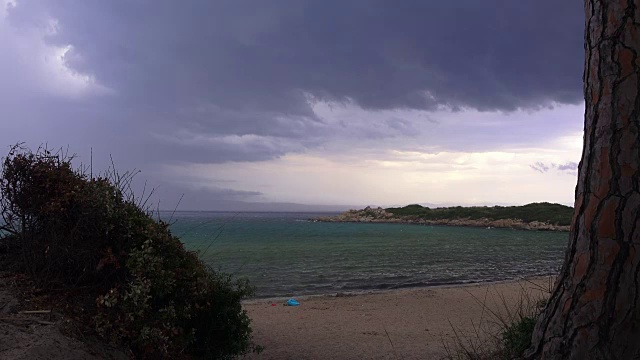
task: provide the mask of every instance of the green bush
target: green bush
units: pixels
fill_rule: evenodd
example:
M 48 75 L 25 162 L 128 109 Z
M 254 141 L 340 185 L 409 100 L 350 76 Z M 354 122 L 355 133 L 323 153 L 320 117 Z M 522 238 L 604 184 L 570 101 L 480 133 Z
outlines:
M 155 357 L 181 353 L 186 350 L 193 355 L 214 358 L 221 358 L 233 354 L 242 354 L 252 349 L 248 316 L 241 306 L 240 300 L 252 294 L 252 289 L 245 281 L 232 281 L 230 277 L 213 271 L 202 263 L 194 253 L 186 251 L 179 239 L 171 235 L 166 223 L 149 221 L 137 231 L 146 235 L 147 239 L 129 253 L 126 264 L 130 275 L 124 284 L 120 284 L 97 298 L 98 312 L 96 319 L 96 326 L 99 333 L 107 338 L 130 345 L 136 354 Z
M 504 350 L 505 358 L 509 359 L 522 356 L 525 350 L 530 346 L 533 333 L 536 322 L 536 318 L 532 316 L 523 316 L 517 321 L 507 325 L 503 331 L 502 336 L 503 352 Z
M 41 149 L 35 152 L 16 145 L 3 162 L 0 177 L 0 236 L 17 240 L 21 264 L 41 286 L 63 286 L 71 290 L 80 287 L 89 290 L 97 300 L 93 318 L 98 335 L 129 347 L 137 356 L 148 358 L 190 356 L 205 358 L 226 358 L 256 350 L 251 341 L 250 320 L 241 305 L 241 300 L 251 295 L 253 290 L 245 280 L 232 281 L 231 276 L 214 271 L 201 261 L 196 253 L 187 251 L 179 239 L 171 234 L 168 224 L 153 218 L 134 197 L 129 187 L 133 174 L 118 175 L 114 170 L 97 179 L 71 167 L 71 157 Z
M 553 277 L 549 277 L 547 285 L 541 280 L 525 281 L 528 285 L 522 286 L 519 296 L 514 304 L 512 300 L 507 300 L 503 294 L 495 293 L 493 302 L 487 300 L 488 290 L 483 301 L 469 293 L 488 315 L 486 318 L 481 318 L 480 322 L 473 325 L 473 332 L 452 328 L 454 335 L 453 343 L 449 342 L 444 344 L 448 355 L 444 358 L 452 360 L 504 360 L 521 359 L 529 347 L 535 329 L 536 321 L 544 309 L 548 298 L 552 292 Z
M 0 212 L 2 216 L 3 230 L 19 240 L 24 268 L 42 286 L 67 285 L 89 285 L 107 287 L 114 281 L 121 281 L 124 275 L 120 265 L 129 249 L 134 245 L 135 239 L 127 228 L 132 218 L 144 216 L 144 212 L 137 207 L 132 197 L 126 199 L 123 190 L 104 177 L 91 178 L 72 168 L 71 157 L 41 149 L 35 152 L 19 147 L 14 147 L 3 161 L 0 177 Z M 103 266 L 108 263 L 113 266 Z

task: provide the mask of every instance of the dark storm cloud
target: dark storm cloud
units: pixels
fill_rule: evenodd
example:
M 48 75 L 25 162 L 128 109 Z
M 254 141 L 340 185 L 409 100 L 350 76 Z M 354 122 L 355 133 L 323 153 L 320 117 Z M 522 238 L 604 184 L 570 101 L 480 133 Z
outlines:
M 306 122 L 317 121 L 307 103 L 314 100 L 353 101 L 364 108 L 379 109 L 405 108 L 430 109 L 440 105 L 488 110 L 508 110 L 545 106 L 552 102 L 575 103 L 581 101 L 582 46 L 583 10 L 579 1 L 512 1 L 508 0 L 440 2 L 414 1 L 246 1 L 48 1 L 37 13 L 30 1 L 24 0 L 12 11 L 13 23 L 29 24 L 30 14 L 45 12 L 59 20 L 58 34 L 49 39 L 55 43 L 75 46 L 65 59 L 70 67 L 81 72 L 94 74 L 98 82 L 116 91 L 121 101 L 119 106 L 145 114 L 139 121 L 181 121 L 196 125 L 203 124 L 207 132 L 240 134 L 253 133 L 304 137 Z M 272 127 L 277 116 L 298 116 L 305 120 L 299 128 Z M 237 121 L 229 112 L 240 112 L 242 119 Z
M 256 109 L 267 112 L 310 115 L 302 91 L 320 99 L 339 101 L 351 99 L 366 108 L 431 108 L 436 105 L 445 105 L 504 110 L 545 105 L 552 101 L 576 103 L 581 99 L 583 9 L 580 1 L 513 1 L 509 0 L 440 2 L 415 1 L 258 1 L 50 1 L 47 11 L 60 21 L 60 32 L 53 40 L 63 44 L 73 44 L 79 56 L 69 56 L 68 62 L 73 67 L 96 75 L 99 82 L 126 94 L 129 104 L 168 107 L 193 106 L 200 102 L 230 109 Z

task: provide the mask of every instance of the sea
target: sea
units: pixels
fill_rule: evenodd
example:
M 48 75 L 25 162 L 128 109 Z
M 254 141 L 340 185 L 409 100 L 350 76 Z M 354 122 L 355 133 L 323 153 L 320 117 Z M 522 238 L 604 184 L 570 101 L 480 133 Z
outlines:
M 202 259 L 215 269 L 239 277 L 247 278 L 256 289 L 256 297 L 280 297 L 374 291 L 404 288 L 500 281 L 557 273 L 562 263 L 568 239 L 567 232 L 542 232 L 505 229 L 373 223 L 330 223 L 312 221 L 316 217 L 334 215 L 330 213 L 206 212 L 160 213 L 163 219 L 170 222 L 172 233 L 180 237 L 187 249 L 198 251 Z

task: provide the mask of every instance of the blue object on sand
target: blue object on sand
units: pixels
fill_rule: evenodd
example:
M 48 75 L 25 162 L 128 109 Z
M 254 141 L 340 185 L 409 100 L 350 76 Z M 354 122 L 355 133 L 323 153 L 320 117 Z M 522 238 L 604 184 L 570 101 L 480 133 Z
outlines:
M 288 306 L 299 306 L 300 304 L 299 302 L 292 298 L 288 300 L 287 303 Z

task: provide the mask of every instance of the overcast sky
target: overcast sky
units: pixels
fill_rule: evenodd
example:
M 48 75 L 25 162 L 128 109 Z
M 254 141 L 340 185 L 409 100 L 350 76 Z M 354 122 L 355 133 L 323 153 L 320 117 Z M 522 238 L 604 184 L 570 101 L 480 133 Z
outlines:
M 522 204 L 541 200 L 572 205 L 582 142 L 583 116 L 583 6 L 580 0 L 469 0 L 447 1 L 413 0 L 226 0 L 206 1 L 82 0 L 0 0 L 0 142 L 4 154 L 10 145 L 22 140 L 34 148 L 46 142 L 51 147 L 67 146 L 88 164 L 92 147 L 94 168 L 107 167 L 110 154 L 120 169 L 141 169 L 138 179 L 156 187 L 162 208 L 172 208 L 183 193 L 182 209 L 238 210 L 301 209 L 288 203 L 326 205 L 334 208 L 369 205 L 444 204 Z

